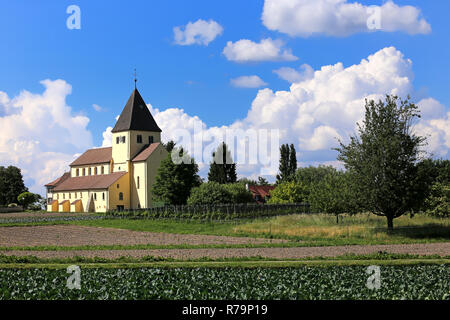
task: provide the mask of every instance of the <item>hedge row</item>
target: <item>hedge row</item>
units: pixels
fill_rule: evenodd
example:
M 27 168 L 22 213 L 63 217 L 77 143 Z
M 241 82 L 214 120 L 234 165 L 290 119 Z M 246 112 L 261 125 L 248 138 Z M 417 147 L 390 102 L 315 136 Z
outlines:
M 214 220 L 228 220 L 251 219 L 266 217 L 304 213 L 310 213 L 310 208 L 308 204 L 223 204 L 221 205 L 193 205 L 167 206 L 144 209 L 127 210 L 119 211 L 116 210 L 107 212 L 106 215 L 114 217 L 128 217 L 137 218 L 158 219 L 162 218 L 171 219 Z

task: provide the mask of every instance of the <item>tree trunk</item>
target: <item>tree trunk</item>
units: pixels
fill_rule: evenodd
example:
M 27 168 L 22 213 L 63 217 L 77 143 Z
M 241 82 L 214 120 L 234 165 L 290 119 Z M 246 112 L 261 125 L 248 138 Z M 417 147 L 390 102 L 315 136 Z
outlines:
M 387 217 L 388 231 L 392 231 L 393 229 L 393 216 L 389 215 L 385 216 Z

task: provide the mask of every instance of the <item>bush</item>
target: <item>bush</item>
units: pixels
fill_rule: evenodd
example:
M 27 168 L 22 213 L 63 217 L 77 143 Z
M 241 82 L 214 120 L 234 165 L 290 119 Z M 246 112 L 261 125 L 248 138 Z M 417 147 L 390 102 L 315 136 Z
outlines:
M 40 195 L 29 192 L 23 192 L 17 197 L 18 201 L 23 207 L 25 209 L 27 209 L 28 206 L 37 202 L 42 198 Z
M 432 216 L 439 217 L 450 217 L 450 186 L 442 183 L 435 183 L 432 187 L 430 196 L 426 199 L 425 203 L 426 209 L 427 207 L 426 213 Z
M 244 203 L 249 203 L 254 202 L 252 195 L 250 191 L 246 189 L 245 184 L 239 183 L 234 183 L 230 184 L 227 184 L 223 185 L 227 191 L 230 195 L 231 199 L 231 203 L 237 204 Z
M 270 191 L 271 197 L 268 201 L 269 204 L 275 204 L 298 203 L 302 203 L 307 201 L 309 193 L 306 185 L 300 182 L 292 181 L 284 182 L 277 185 L 274 190 Z
M 209 182 L 201 184 L 199 187 L 196 187 L 191 190 L 191 194 L 187 201 L 188 205 L 216 204 L 224 204 L 231 203 L 232 197 L 230 193 L 225 186 L 216 182 Z
M 7 206 L 10 208 L 14 208 L 18 207 L 18 204 L 14 203 L 11 203 Z

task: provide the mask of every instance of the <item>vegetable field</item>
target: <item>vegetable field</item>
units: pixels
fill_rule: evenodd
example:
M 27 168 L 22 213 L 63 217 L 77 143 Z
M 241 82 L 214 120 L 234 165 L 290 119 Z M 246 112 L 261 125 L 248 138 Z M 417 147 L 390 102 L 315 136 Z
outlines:
M 81 289 L 67 289 L 66 284 L 69 275 L 65 269 L 0 269 L 0 299 L 445 299 L 450 300 L 450 265 L 413 265 L 411 266 L 381 266 L 380 289 L 369 289 L 366 284 L 370 275 L 366 273 L 367 267 L 361 266 L 330 266 L 313 267 L 309 266 L 290 268 L 128 268 L 124 269 L 106 268 L 81 268 Z

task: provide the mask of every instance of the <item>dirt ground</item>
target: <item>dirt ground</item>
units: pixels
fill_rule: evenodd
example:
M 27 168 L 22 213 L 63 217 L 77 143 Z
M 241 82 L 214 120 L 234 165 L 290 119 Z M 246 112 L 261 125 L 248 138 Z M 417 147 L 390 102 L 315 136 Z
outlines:
M 34 246 L 72 246 L 95 245 L 128 245 L 143 244 L 170 245 L 189 244 L 193 245 L 212 244 L 250 244 L 269 243 L 270 239 L 262 239 L 242 237 L 235 237 L 203 235 L 157 233 L 134 231 L 121 229 L 66 225 L 50 225 L 48 226 L 6 227 L 0 228 L 0 246 L 8 247 L 15 246 L 27 247 Z M 272 240 L 272 242 L 282 242 L 285 240 Z
M 142 257 L 147 256 L 162 257 L 178 259 L 193 259 L 205 257 L 214 258 L 247 257 L 258 256 L 277 259 L 291 259 L 320 256 L 325 257 L 330 257 L 353 253 L 354 254 L 367 254 L 382 251 L 393 253 L 405 253 L 423 255 L 437 254 L 441 256 L 450 256 L 450 243 L 434 243 L 432 244 L 414 244 L 392 245 L 370 245 L 364 246 L 360 245 L 346 246 L 314 247 L 278 248 L 235 248 L 213 249 L 166 249 L 144 250 L 84 250 L 62 251 L 6 251 L 0 252 L 7 255 L 24 256 L 35 256 L 45 258 L 62 258 L 79 256 L 84 257 L 101 257 L 110 259 L 124 257 Z

